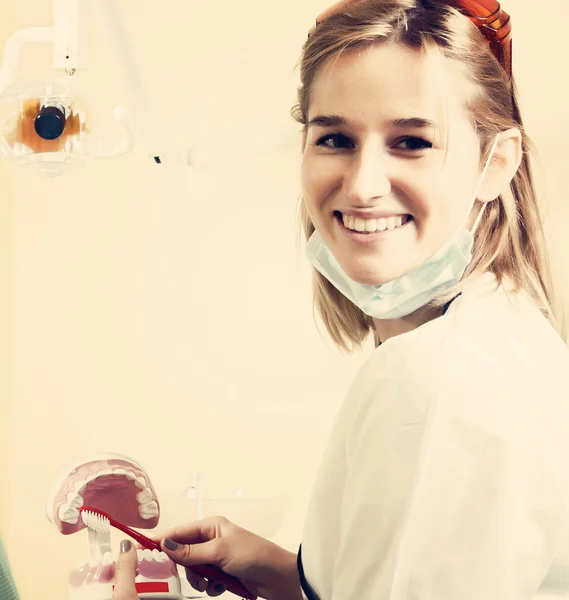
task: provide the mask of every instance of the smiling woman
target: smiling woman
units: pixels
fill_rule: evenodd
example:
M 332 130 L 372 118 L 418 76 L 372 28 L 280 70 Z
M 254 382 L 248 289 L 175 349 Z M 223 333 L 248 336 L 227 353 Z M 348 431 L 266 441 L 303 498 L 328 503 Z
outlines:
M 307 241 L 307 255 L 314 268 L 314 303 L 336 346 L 349 351 L 373 334 L 378 347 L 355 379 L 337 417 L 312 495 L 298 565 L 305 599 L 367 598 L 460 600 L 538 598 L 538 590 L 566 594 L 569 571 L 553 569 L 552 564 L 569 564 L 567 505 L 569 501 L 569 478 L 560 458 L 569 452 L 569 352 L 557 332 L 543 228 L 530 165 L 531 143 L 523 127 L 511 67 L 510 18 L 494 0 L 356 0 L 337 3 L 318 19 L 303 50 L 298 104 L 292 116 L 303 125 L 302 192 L 300 218 Z
M 495 0 L 352 0 L 334 5 L 318 22 L 302 52 L 299 103 L 292 113 L 302 125 L 301 218 L 314 271 L 314 302 L 336 346 L 349 350 L 372 334 L 379 343 L 352 383 L 336 418 L 312 492 L 294 572 L 289 553 L 260 541 L 220 517 L 175 531 L 175 559 L 190 568 L 199 558 L 213 560 L 267 600 L 344 600 L 353 598 L 391 600 L 561 600 L 569 595 L 569 472 L 565 464 L 569 449 L 569 351 L 556 330 L 541 219 L 530 166 L 530 142 L 524 130 L 510 67 L 510 20 Z
M 494 45 L 490 48 L 470 21 L 445 2 L 352 2 L 340 3 L 344 10 L 330 9 L 307 43 L 302 62 L 302 85 L 293 115 L 304 126 L 303 193 L 300 219 L 307 238 L 320 237 L 350 280 L 369 285 L 385 284 L 420 266 L 445 245 L 463 224 L 470 230 L 483 205 L 488 204 L 473 242 L 472 257 L 462 277 L 430 298 L 426 313 L 444 307 L 471 279 L 491 269 L 500 281 L 509 277 L 517 289 L 524 289 L 552 324 L 556 323 L 551 307 L 551 285 L 538 206 L 530 166 L 531 145 L 520 118 L 514 84 L 510 76 L 510 18 L 496 4 L 477 13 L 478 20 Z M 316 279 L 315 303 L 334 342 L 344 350 L 362 343 L 370 333 L 385 340 L 389 334 L 377 335 L 380 324 L 350 301 L 319 269 Z M 407 227 L 393 230 L 399 235 L 346 235 L 344 215 L 355 216 L 354 229 L 367 232 L 367 221 L 382 214 L 407 215 Z M 498 142 L 485 180 L 480 175 L 498 135 Z M 464 214 L 472 207 L 464 224 Z M 499 64 L 492 52 L 504 63 Z

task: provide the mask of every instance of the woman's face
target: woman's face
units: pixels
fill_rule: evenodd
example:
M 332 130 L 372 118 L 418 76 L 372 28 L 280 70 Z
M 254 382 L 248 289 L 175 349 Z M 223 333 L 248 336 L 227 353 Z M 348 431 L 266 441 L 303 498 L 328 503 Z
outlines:
M 401 46 L 386 45 L 333 57 L 321 69 L 312 88 L 306 141 L 301 172 L 304 202 L 314 225 L 348 276 L 361 283 L 380 284 L 393 280 L 420 265 L 445 244 L 461 225 L 473 223 L 474 212 L 470 215 L 481 173 L 479 140 L 464 108 L 465 99 L 473 90 L 456 65 L 435 51 L 424 55 Z M 436 120 L 444 112 L 446 132 L 441 131 L 442 124 Z

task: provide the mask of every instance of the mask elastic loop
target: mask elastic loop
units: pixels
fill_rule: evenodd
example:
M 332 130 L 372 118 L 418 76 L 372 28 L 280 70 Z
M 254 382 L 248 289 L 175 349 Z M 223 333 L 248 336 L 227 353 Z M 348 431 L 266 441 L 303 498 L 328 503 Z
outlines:
M 500 134 L 497 134 L 493 143 L 490 153 L 489 157 L 486 162 L 485 166 L 482 172 L 480 179 L 479 188 L 474 199 L 474 203 L 476 203 L 478 192 L 484 181 L 486 173 L 494 154 L 496 146 L 498 142 Z M 485 201 L 480 209 L 477 216 L 470 233 L 474 234 L 478 226 L 483 214 L 487 204 Z

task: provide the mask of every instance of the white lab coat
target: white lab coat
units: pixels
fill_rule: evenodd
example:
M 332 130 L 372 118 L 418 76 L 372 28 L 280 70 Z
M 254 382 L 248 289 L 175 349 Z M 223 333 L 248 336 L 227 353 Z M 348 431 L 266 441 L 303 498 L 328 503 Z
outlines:
M 569 598 L 569 349 L 525 294 L 515 295 L 497 286 L 494 276 L 488 273 L 453 302 L 445 315 L 376 348 L 354 381 L 337 416 L 312 495 L 303 536 L 301 566 L 311 588 L 321 600 L 525 600 Z

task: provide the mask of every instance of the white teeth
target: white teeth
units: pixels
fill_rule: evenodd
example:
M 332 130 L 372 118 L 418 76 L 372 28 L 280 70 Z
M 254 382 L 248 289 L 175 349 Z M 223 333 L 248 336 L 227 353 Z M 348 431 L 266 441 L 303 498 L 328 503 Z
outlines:
M 102 559 L 102 565 L 105 566 L 111 565 L 115 560 L 113 554 L 110 552 L 105 552 Z
M 139 504 L 144 504 L 150 502 L 152 499 L 152 493 L 150 489 L 146 487 L 146 489 L 139 493 L 138 493 L 136 497 Z
M 375 222 L 372 220 L 368 220 L 366 221 L 365 222 L 365 231 L 372 232 L 374 232 L 376 229 L 377 222 Z
M 144 549 L 142 553 L 143 559 L 144 560 L 150 561 L 154 559 L 153 558 L 152 551 L 149 549 Z
M 67 503 L 66 505 L 77 509 L 81 508 L 82 505 L 83 507 L 83 500 L 82 496 L 77 494 L 74 492 L 69 492 L 67 495 Z
M 79 481 L 74 484 L 74 489 L 75 493 L 80 494 L 85 490 L 87 483 L 84 481 Z
M 161 559 L 160 555 L 161 553 L 159 550 L 155 549 L 150 552 L 152 552 L 152 556 L 154 560 L 160 561 Z
M 166 562 L 170 561 L 170 557 L 164 552 L 163 551 L 159 551 L 159 560 L 162 562 Z
M 79 516 L 79 510 L 66 504 L 62 504 L 59 508 L 58 515 L 60 520 L 63 522 L 74 525 L 78 522 Z
M 137 556 L 138 562 L 141 562 L 143 559 L 143 550 L 141 549 L 137 549 Z
M 158 507 L 156 502 L 152 500 L 153 496 L 151 489 L 147 486 L 147 482 L 145 478 L 141 476 L 137 476 L 134 472 L 123 468 L 117 468 L 113 469 L 104 469 L 95 474 L 88 475 L 85 480 L 75 482 L 73 486 L 73 491 L 68 493 L 66 497 L 66 502 L 59 507 L 58 514 L 61 521 L 70 524 L 77 524 L 79 517 L 79 513 L 78 509 L 84 505 L 83 493 L 86 489 L 88 484 L 99 477 L 104 477 L 110 475 L 124 476 L 129 480 L 134 482 L 136 486 L 142 490 L 136 496 L 139 506 L 139 513 L 141 517 L 147 520 L 152 518 L 158 515 Z
M 342 215 L 343 222 L 346 228 L 360 232 L 366 232 L 370 233 L 378 231 L 383 231 L 387 229 L 391 230 L 396 228 L 407 222 L 407 216 L 395 216 L 377 219 L 367 219 L 355 218 L 351 216 Z
M 148 520 L 158 515 L 158 506 L 156 501 L 152 501 L 139 505 L 139 514 L 143 519 Z

